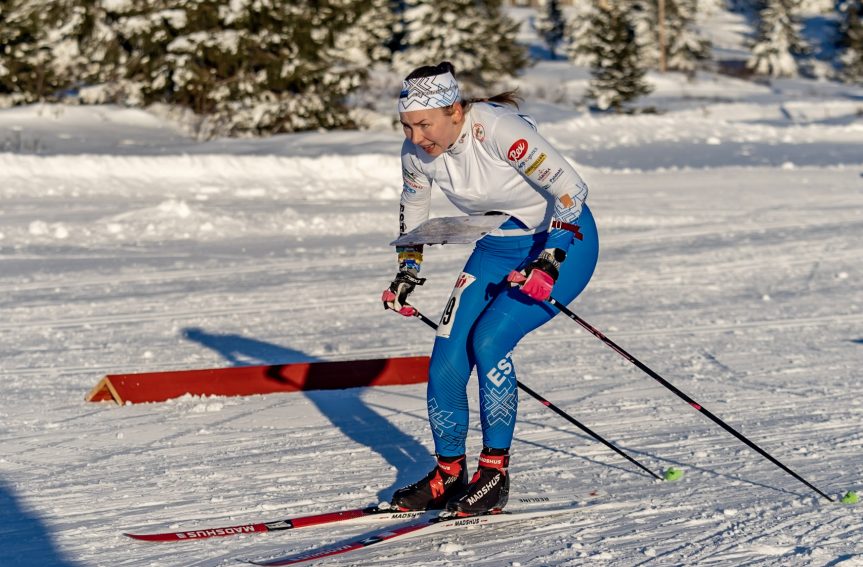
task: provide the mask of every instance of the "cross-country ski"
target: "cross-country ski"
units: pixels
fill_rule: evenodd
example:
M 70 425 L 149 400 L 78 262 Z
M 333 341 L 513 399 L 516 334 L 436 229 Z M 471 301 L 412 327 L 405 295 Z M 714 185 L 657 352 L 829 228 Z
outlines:
M 300 564 L 354 552 L 387 543 L 393 543 L 408 539 L 430 536 L 440 532 L 456 530 L 463 531 L 478 527 L 502 523 L 515 523 L 517 528 L 521 531 L 527 530 L 531 521 L 577 512 L 579 506 L 568 506 L 516 511 L 512 512 L 490 513 L 462 517 L 455 515 L 445 515 L 386 528 L 365 534 L 359 538 L 332 545 L 295 554 L 268 559 L 248 560 L 250 564 L 274 567 Z
M 124 533 L 130 538 L 142 541 L 159 542 L 187 541 L 246 534 L 288 530 L 339 523 L 369 523 L 398 520 L 415 519 L 432 512 L 426 511 L 402 511 L 391 507 L 371 506 L 362 508 L 309 515 L 264 522 L 256 522 L 217 527 L 201 528 L 169 532 L 147 533 Z

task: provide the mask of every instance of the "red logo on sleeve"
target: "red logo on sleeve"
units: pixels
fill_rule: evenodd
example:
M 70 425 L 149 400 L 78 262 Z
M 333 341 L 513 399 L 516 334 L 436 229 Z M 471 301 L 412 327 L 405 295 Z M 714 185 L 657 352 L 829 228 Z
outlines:
M 524 157 L 527 152 L 528 148 L 528 142 L 524 139 L 518 139 L 510 148 L 507 154 L 507 158 L 511 161 L 517 161 Z

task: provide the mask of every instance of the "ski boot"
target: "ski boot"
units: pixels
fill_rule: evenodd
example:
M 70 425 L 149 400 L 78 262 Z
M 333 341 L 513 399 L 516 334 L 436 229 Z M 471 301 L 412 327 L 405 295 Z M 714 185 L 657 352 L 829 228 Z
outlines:
M 501 512 L 508 500 L 510 479 L 508 473 L 509 456 L 508 449 L 493 449 L 484 447 L 480 455 L 479 466 L 470 483 L 465 489 L 448 503 L 447 510 L 462 516 Z
M 422 480 L 396 491 L 391 499 L 391 505 L 405 511 L 412 510 L 443 509 L 451 498 L 462 491 L 467 485 L 467 470 L 465 466 L 465 455 L 453 457 L 446 457 L 438 456 L 436 467 Z

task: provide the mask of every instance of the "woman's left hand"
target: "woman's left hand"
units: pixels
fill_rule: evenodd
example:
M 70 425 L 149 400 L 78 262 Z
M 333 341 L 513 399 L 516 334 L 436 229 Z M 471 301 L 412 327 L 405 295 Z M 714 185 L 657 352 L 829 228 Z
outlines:
M 507 279 L 511 284 L 520 286 L 521 291 L 533 299 L 540 301 L 545 301 L 551 296 L 551 292 L 555 281 L 550 274 L 537 267 L 533 267 L 527 274 L 514 270 L 508 275 Z
M 523 293 L 538 301 L 545 301 L 551 296 L 551 292 L 559 273 L 560 266 L 566 257 L 564 250 L 554 248 L 550 248 L 543 251 L 536 260 L 529 264 L 525 270 L 521 271 L 513 270 L 506 278 L 513 286 L 518 285 Z

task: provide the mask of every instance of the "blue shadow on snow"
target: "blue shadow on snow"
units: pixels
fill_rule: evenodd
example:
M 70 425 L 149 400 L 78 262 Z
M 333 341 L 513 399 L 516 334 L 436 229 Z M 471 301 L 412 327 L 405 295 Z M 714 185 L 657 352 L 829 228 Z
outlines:
M 349 439 L 377 453 L 390 465 L 399 472 L 391 486 L 379 491 L 377 499 L 388 501 L 395 489 L 415 481 L 418 476 L 426 472 L 432 460 L 429 450 L 412 437 L 405 434 L 366 404 L 362 397 L 363 389 L 353 388 L 339 391 L 307 391 L 303 393 L 313 402 L 322 414 Z M 235 334 L 213 334 L 198 328 L 188 328 L 181 331 L 184 337 L 218 353 L 233 366 L 272 365 L 322 361 L 320 359 L 297 350 Z
M 0 480 L 0 551 L 0 564 L 19 567 L 75 567 L 75 564 L 63 557 L 53 544 L 52 536 L 44 524 L 35 516 L 22 508 L 7 483 Z

